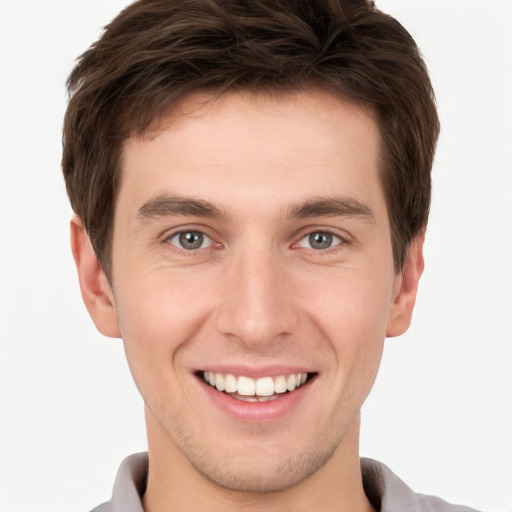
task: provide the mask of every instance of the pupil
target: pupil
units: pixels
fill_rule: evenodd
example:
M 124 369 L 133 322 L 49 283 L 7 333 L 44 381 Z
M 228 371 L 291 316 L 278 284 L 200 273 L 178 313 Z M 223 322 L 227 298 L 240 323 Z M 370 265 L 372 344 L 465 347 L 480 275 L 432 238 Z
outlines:
M 203 235 L 198 232 L 185 232 L 180 234 L 179 238 L 180 244 L 184 249 L 190 250 L 197 249 L 201 247 L 203 243 Z
M 330 233 L 318 232 L 317 233 L 311 234 L 309 238 L 310 246 L 315 249 L 326 249 L 332 246 L 332 236 Z

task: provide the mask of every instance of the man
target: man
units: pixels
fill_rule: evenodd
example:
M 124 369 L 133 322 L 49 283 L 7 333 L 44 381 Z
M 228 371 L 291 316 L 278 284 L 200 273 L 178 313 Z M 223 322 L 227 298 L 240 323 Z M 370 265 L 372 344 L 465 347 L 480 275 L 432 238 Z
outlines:
M 415 494 L 382 464 L 358 458 L 359 412 L 377 373 L 385 336 L 397 336 L 408 330 L 423 265 L 422 249 L 430 199 L 430 173 L 439 127 L 429 78 L 414 41 L 399 23 L 366 1 L 140 0 L 123 11 L 79 61 L 69 80 L 70 101 L 65 120 L 63 170 L 75 216 L 71 224 L 72 245 L 84 301 L 97 328 L 107 336 L 122 337 L 133 376 L 145 402 L 149 453 L 129 457 L 120 468 L 111 502 L 98 507 L 98 511 L 293 510 L 361 511 L 382 510 L 470 510 Z

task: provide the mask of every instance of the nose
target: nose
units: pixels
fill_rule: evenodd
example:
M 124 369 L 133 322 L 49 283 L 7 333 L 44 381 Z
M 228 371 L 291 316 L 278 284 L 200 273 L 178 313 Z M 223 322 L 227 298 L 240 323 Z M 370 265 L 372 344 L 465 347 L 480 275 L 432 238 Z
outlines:
M 267 345 L 274 344 L 277 340 L 293 337 L 298 321 L 298 315 L 293 300 L 293 293 L 291 280 L 286 268 L 286 263 L 270 250 L 248 251 L 242 254 L 233 255 L 226 266 L 219 294 L 221 298 L 216 317 L 217 327 L 223 335 L 236 340 L 253 349 L 268 349 Z

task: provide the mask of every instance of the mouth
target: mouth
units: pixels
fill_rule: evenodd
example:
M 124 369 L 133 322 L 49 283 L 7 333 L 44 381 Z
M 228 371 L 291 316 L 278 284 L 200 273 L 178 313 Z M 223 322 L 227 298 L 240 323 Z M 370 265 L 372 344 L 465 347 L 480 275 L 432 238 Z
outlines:
M 230 373 L 226 373 L 207 371 L 199 371 L 196 375 L 210 386 L 216 390 L 237 400 L 247 402 L 268 402 L 290 394 L 294 392 L 312 380 L 316 375 L 316 373 L 305 373 L 303 372 L 279 375 L 280 376 L 265 376 L 255 379 L 242 375 L 236 376 Z

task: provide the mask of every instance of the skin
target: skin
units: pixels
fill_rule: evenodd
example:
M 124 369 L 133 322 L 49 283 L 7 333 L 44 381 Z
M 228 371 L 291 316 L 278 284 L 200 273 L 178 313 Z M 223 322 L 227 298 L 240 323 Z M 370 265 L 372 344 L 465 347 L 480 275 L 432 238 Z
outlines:
M 107 336 L 122 336 L 133 377 L 145 401 L 150 465 L 148 486 L 144 499 L 145 510 L 264 510 L 372 510 L 362 488 L 358 451 L 359 411 L 376 377 L 385 337 L 402 334 L 409 326 L 419 279 L 423 269 L 422 235 L 411 243 L 402 273 L 395 274 L 388 215 L 379 179 L 380 133 L 371 112 L 318 89 L 301 93 L 262 95 L 229 92 L 207 103 L 204 95 L 194 94 L 166 115 L 155 131 L 142 138 L 130 138 L 124 149 L 122 180 L 115 211 L 112 288 L 108 283 L 78 218 L 72 221 L 72 244 L 84 300 L 98 329 Z M 233 367 L 258 374 L 278 365 L 303 368 L 316 375 L 292 410 L 274 420 L 241 421 L 218 409 L 195 372 L 213 365 Z M 194 251 L 180 246 L 179 232 L 203 233 L 203 245 Z M 332 233 L 331 245 L 323 250 L 311 245 L 311 233 Z M 209 211 L 191 211 L 191 200 L 209 205 Z M 316 202 L 317 210 L 304 206 Z

